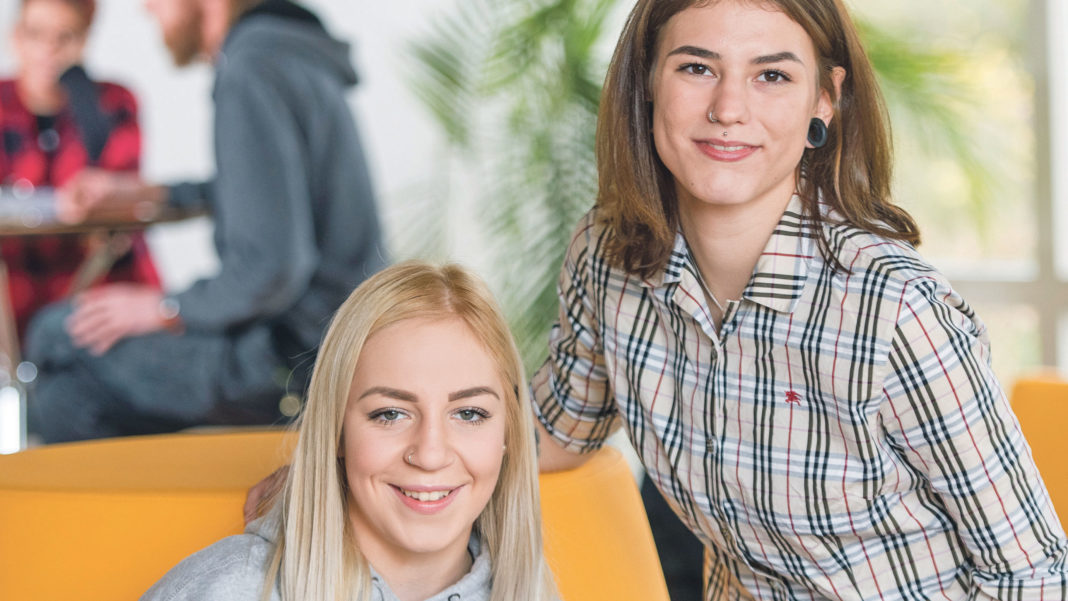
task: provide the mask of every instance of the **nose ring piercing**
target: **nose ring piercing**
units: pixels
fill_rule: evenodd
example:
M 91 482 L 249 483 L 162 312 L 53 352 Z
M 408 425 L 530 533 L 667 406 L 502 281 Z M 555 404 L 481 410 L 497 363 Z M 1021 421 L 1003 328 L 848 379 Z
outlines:
M 714 114 L 711 110 L 708 114 L 708 120 L 712 123 L 718 123 L 719 121 L 714 115 Z
M 409 464 L 410 465 L 414 466 L 414 464 L 412 460 L 412 456 L 414 455 L 414 450 L 411 450 L 405 457 L 405 462 Z

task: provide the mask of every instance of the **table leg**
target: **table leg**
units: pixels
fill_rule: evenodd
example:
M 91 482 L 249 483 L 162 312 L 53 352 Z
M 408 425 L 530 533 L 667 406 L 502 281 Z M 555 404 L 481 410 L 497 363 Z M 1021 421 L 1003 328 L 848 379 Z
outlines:
M 89 252 L 79 267 L 73 278 L 68 294 L 76 294 L 87 289 L 99 280 L 107 275 L 114 263 L 128 252 L 133 244 L 129 234 L 121 232 L 110 232 L 102 231 L 91 234 Z

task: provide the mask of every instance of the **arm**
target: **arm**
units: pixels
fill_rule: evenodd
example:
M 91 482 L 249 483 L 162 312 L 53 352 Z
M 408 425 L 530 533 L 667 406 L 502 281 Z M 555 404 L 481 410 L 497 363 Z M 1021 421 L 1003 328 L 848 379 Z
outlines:
M 540 420 L 536 422 L 536 435 L 538 443 L 538 450 L 539 472 L 552 472 L 565 471 L 581 467 L 593 456 L 589 453 L 582 454 L 567 450 L 561 443 L 551 436 Z M 246 506 L 246 517 L 249 510 Z
M 191 288 L 177 295 L 183 322 L 189 330 L 219 331 L 276 314 L 288 308 L 307 288 L 318 261 L 307 170 L 299 125 L 282 99 L 284 95 L 272 87 L 271 79 L 252 66 L 231 64 L 216 85 L 215 135 L 217 174 L 210 188 L 211 204 L 216 220 L 220 270 L 216 276 L 195 283 Z
M 610 390 L 601 341 L 596 292 L 589 277 L 588 264 L 594 251 L 593 217 L 589 214 L 580 224 L 566 255 L 558 283 L 559 317 L 550 334 L 549 357 L 531 380 L 531 398 L 537 424 L 539 443 L 539 463 L 541 471 L 555 471 L 573 468 L 583 464 L 589 457 L 588 453 L 601 447 L 608 436 L 618 427 L 617 408 Z
M 911 284 L 903 300 L 890 355 L 891 372 L 883 388 L 888 401 L 882 415 L 891 441 L 918 472 L 923 474 L 953 520 L 958 536 L 969 551 L 975 597 L 996 599 L 1039 598 L 1060 598 L 1068 585 L 1065 563 L 1068 544 L 1008 402 L 991 370 L 985 330 L 958 295 L 926 278 Z

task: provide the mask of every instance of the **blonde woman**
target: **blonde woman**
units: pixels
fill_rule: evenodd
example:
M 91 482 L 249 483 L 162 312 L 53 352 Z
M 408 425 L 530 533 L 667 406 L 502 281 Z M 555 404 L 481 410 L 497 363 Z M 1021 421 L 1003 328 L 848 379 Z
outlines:
M 484 284 L 462 268 L 411 262 L 388 268 L 363 283 L 339 309 L 326 335 L 314 371 L 288 481 L 273 508 L 242 535 L 229 537 L 184 560 L 144 595 L 145 600 L 318 600 L 401 601 L 554 600 L 554 584 L 542 558 L 534 433 L 521 363 L 504 319 Z

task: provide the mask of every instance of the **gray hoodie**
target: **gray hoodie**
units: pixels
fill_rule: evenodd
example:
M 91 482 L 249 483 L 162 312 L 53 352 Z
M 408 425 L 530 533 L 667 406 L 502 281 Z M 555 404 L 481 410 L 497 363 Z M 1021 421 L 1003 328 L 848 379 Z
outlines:
M 216 173 L 211 182 L 171 186 L 171 205 L 208 210 L 215 222 L 215 246 L 220 259 L 220 271 L 176 295 L 186 327 L 191 331 L 232 332 L 253 324 L 269 324 L 278 350 L 289 356 L 316 347 L 331 315 L 358 283 L 386 264 L 380 226 L 364 154 L 346 96 L 356 81 L 347 44 L 331 37 L 314 16 L 293 3 L 269 0 L 250 11 L 233 25 L 216 60 L 214 136 Z
M 277 514 L 272 513 L 248 525 L 245 534 L 228 537 L 188 557 L 172 569 L 158 582 L 146 592 L 140 601 L 259 601 L 268 563 L 274 547 L 273 538 L 278 527 Z M 492 573 L 488 549 L 473 535 L 468 549 L 475 558 L 471 570 L 456 583 L 425 601 L 488 601 L 490 597 Z M 372 567 L 372 601 L 397 601 L 397 597 Z M 271 596 L 271 601 L 281 601 L 276 587 Z

